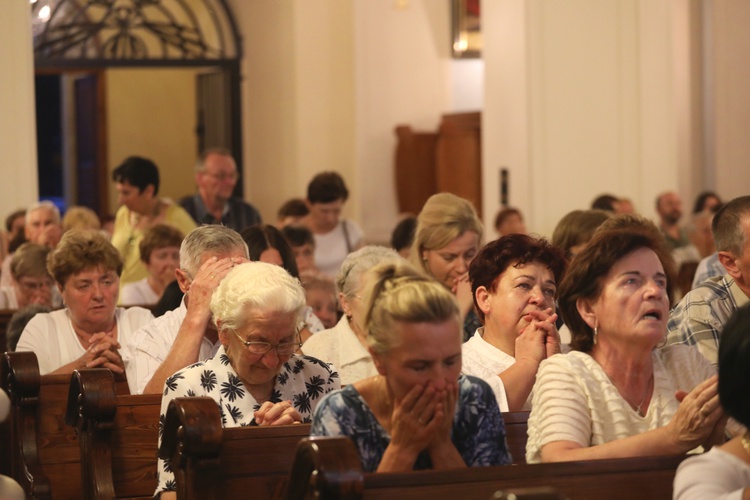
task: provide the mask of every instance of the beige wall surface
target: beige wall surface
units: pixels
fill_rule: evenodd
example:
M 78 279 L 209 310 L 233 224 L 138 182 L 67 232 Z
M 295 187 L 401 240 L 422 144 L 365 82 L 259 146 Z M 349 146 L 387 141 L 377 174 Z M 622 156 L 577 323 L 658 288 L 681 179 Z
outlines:
M 715 0 L 707 2 L 706 23 L 709 50 L 706 63 L 707 75 L 712 77 L 706 93 L 707 107 L 710 111 L 707 122 L 706 143 L 711 146 L 706 159 L 706 168 L 718 191 L 725 199 L 750 194 L 750 84 L 750 29 L 750 3 L 742 0 Z
M 160 171 L 160 195 L 177 200 L 183 196 L 194 192 L 195 186 L 192 173 L 197 151 L 196 126 L 196 77 L 198 70 L 192 69 L 111 69 L 106 72 L 106 91 L 109 179 L 112 171 L 128 156 L 143 156 L 155 162 Z M 117 208 L 114 184 L 110 182 L 110 207 L 113 215 Z
M 678 163 L 680 148 L 690 146 L 678 142 L 678 116 L 688 120 L 689 113 L 677 114 L 677 108 L 691 103 L 675 99 L 676 90 L 687 83 L 676 76 L 674 43 L 682 43 L 673 21 L 675 3 L 665 0 L 570 0 L 563 2 L 509 0 L 505 2 L 484 4 L 485 26 L 496 22 L 497 30 L 485 33 L 486 90 L 484 125 L 485 137 L 497 137 L 497 141 L 484 140 L 485 211 L 488 224 L 498 205 L 498 167 L 509 168 L 511 180 L 511 203 L 526 212 L 528 229 L 549 236 L 558 220 L 570 210 L 587 208 L 597 195 L 606 192 L 631 198 L 640 212 L 649 217 L 654 214 L 653 200 L 660 191 L 679 188 L 690 167 Z
M 0 148 L 3 152 L 3 160 L 0 170 L 3 181 L 0 185 L 0 216 L 3 220 L 6 215 L 19 208 L 25 207 L 38 199 L 34 88 L 34 73 L 30 23 L 28 2 L 14 1 L 3 4 L 0 20 Z

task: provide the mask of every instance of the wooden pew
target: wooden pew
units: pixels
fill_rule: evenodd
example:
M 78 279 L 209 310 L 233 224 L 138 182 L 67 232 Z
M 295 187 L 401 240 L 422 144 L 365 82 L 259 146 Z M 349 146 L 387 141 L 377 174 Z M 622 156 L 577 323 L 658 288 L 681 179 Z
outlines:
M 309 499 L 318 494 L 320 498 L 375 499 L 408 498 L 417 499 L 489 498 L 496 490 L 542 486 L 552 488 L 559 493 L 572 499 L 662 499 L 671 498 L 673 478 L 677 467 L 686 456 L 643 457 L 605 460 L 473 468 L 450 470 L 375 474 L 363 473 L 354 444 L 347 438 L 309 438 L 300 442 L 290 477 L 294 478 L 285 493 L 285 500 Z
M 507 412 L 502 414 L 505 426 L 506 440 L 508 445 L 508 449 L 512 456 L 514 464 L 526 464 L 525 454 L 527 438 L 527 423 L 530 412 L 525 411 L 519 412 Z
M 76 430 L 64 423 L 71 375 L 40 375 L 36 354 L 32 352 L 4 353 L 0 369 L 2 376 L 2 387 L 8 394 L 11 400 L 11 415 L 0 431 L 2 445 L 2 472 L 14 478 L 23 487 L 27 497 L 43 499 L 50 498 L 81 498 L 81 458 Z M 127 393 L 127 385 L 124 380 L 116 384 L 117 391 Z
M 80 499 L 151 498 L 157 485 L 157 447 L 161 394 L 133 395 L 117 395 L 115 379 L 111 371 L 104 369 L 74 371 L 70 386 L 66 422 L 78 430 L 81 461 L 81 478 L 82 492 Z
M 75 430 L 65 425 L 63 421 L 70 375 L 50 375 L 40 376 L 36 355 L 31 352 L 4 353 L 2 365 L 2 386 L 11 399 L 11 414 L 3 430 L 2 443 L 8 443 L 3 462 L 4 472 L 11 476 L 23 487 L 27 497 L 42 498 L 76 498 L 80 496 L 80 458 Z
M 167 413 L 159 456 L 169 459 L 175 474 L 178 499 L 217 499 L 250 497 L 258 499 L 280 498 L 293 461 L 297 443 L 310 434 L 310 424 L 272 427 L 250 427 L 222 428 L 219 409 L 212 399 L 205 397 L 188 398 L 178 398 L 171 402 Z

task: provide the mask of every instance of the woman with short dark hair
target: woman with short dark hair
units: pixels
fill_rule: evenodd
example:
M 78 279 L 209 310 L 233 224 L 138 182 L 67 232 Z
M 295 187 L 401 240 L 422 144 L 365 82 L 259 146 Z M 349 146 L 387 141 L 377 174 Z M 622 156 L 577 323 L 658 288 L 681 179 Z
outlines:
M 475 307 L 483 326 L 463 345 L 463 373 L 480 377 L 494 389 L 501 411 L 530 410 L 530 396 L 540 362 L 561 351 L 559 334 L 555 325 L 557 318 L 555 300 L 558 285 L 562 279 L 567 263 L 562 251 L 545 240 L 521 234 L 509 234 L 487 244 L 471 262 L 469 272 Z
M 302 219 L 302 223 L 313 232 L 315 239 L 315 266 L 325 275 L 334 278 L 343 261 L 349 253 L 361 247 L 363 239 L 363 233 L 359 226 L 351 220 L 341 219 L 341 212 L 344 204 L 347 200 L 349 193 L 342 177 L 336 172 L 331 171 L 317 174 L 308 185 L 306 202 L 309 209 L 309 214 Z

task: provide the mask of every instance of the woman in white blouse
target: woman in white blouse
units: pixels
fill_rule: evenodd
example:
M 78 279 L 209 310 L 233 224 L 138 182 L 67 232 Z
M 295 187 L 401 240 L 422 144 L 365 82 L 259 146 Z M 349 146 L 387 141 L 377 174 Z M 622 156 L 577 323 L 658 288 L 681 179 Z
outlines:
M 542 363 L 533 390 L 532 408 L 528 425 L 527 462 L 548 462 L 685 453 L 702 445 L 710 445 L 722 438 L 726 421 L 719 403 L 717 382 L 712 366 L 693 348 L 681 344 L 657 349 L 665 338 L 669 307 L 667 288 L 669 277 L 674 276 L 669 253 L 655 226 L 647 221 L 630 217 L 627 221 L 613 219 L 609 228 L 601 228 L 584 250 L 574 258 L 559 288 L 559 305 L 562 315 L 572 334 L 571 353 L 553 356 Z
M 376 375 L 377 371 L 367 347 L 367 335 L 364 329 L 365 307 L 363 302 L 364 290 L 373 277 L 369 271 L 380 263 L 394 263 L 404 261 L 394 250 L 378 246 L 367 246 L 352 253 L 345 259 L 337 276 L 336 284 L 339 294 L 339 302 L 345 314 L 333 328 L 317 333 L 304 342 L 302 349 L 304 353 L 334 364 L 338 370 L 343 386 Z
M 48 269 L 56 283 L 65 305 L 64 309 L 37 315 L 29 321 L 21 335 L 16 350 L 21 351 L 32 351 L 36 353 L 41 374 L 49 373 L 68 374 L 77 369 L 98 367 L 108 368 L 119 374 L 124 374 L 124 364 L 119 352 L 120 346 L 126 343 L 133 332 L 153 319 L 150 311 L 137 307 L 126 309 L 116 307 L 120 284 L 119 278 L 123 268 L 123 262 L 118 252 L 98 230 L 73 230 L 66 232 L 57 247 L 48 257 Z
M 565 271 L 566 261 L 562 251 L 545 240 L 521 234 L 509 234 L 487 244 L 471 262 L 469 273 L 477 314 L 484 325 L 463 346 L 463 373 L 484 379 L 494 389 L 501 411 L 521 411 L 530 409 L 530 395 L 540 363 L 545 359 L 560 352 L 560 339 L 555 323 L 557 319 L 555 300 L 557 287 Z

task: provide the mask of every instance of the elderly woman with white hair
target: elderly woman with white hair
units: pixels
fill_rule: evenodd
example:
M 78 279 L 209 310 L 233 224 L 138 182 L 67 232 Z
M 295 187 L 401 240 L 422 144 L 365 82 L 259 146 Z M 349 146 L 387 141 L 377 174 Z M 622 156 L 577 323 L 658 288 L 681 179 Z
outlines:
M 364 329 L 365 309 L 363 298 L 365 289 L 373 280 L 371 270 L 379 264 L 405 262 L 394 250 L 379 246 L 367 246 L 348 255 L 342 264 L 336 279 L 339 302 L 345 314 L 334 327 L 315 334 L 305 341 L 302 347 L 304 353 L 334 364 L 339 371 L 342 385 L 347 385 L 378 374 L 367 346 L 367 334 Z
M 305 306 L 305 294 L 299 282 L 279 266 L 260 262 L 249 262 L 233 267 L 211 297 L 211 307 L 221 346 L 213 358 L 192 365 L 174 374 L 166 380 L 160 418 L 165 418 L 169 402 L 176 397 L 209 396 L 217 402 L 225 427 L 283 425 L 310 421 L 317 404 L 324 395 L 340 387 L 338 375 L 331 366 L 315 358 L 293 354 L 300 346 L 297 324 L 298 313 Z M 165 493 L 174 487 L 174 478 L 170 466 L 159 459 L 159 483 L 155 493 L 163 498 L 177 498 L 173 492 Z

